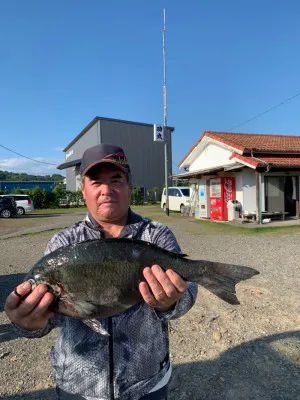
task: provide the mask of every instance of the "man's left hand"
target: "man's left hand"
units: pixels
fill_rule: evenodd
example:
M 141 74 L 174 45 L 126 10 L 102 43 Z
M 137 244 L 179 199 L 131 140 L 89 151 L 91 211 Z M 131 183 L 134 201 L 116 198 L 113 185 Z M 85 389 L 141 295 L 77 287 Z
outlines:
M 172 309 L 180 298 L 182 297 L 187 288 L 187 283 L 175 272 L 171 268 L 165 271 L 158 265 L 153 265 L 151 268 L 147 267 L 143 270 L 143 274 L 146 281 L 139 284 L 139 290 L 144 300 L 148 305 L 161 311 L 167 311 Z

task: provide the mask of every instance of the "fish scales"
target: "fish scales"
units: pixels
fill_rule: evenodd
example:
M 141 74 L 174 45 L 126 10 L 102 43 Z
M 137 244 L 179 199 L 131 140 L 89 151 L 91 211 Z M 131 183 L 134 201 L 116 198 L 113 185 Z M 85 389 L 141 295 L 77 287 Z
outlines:
M 248 267 L 203 260 L 192 260 L 183 255 L 167 251 L 147 242 L 130 239 L 107 239 L 88 241 L 62 247 L 43 257 L 34 265 L 25 278 L 35 285 L 45 282 L 54 295 L 54 299 L 51 309 L 59 313 L 84 319 L 101 318 L 116 315 L 143 300 L 138 289 L 139 282 L 143 281 L 143 268 L 157 264 L 165 270 L 171 268 L 187 281 L 192 281 L 204 287 L 222 299 L 231 304 L 239 304 L 235 291 L 235 285 L 239 282 L 250 278 L 259 273 L 254 269 Z

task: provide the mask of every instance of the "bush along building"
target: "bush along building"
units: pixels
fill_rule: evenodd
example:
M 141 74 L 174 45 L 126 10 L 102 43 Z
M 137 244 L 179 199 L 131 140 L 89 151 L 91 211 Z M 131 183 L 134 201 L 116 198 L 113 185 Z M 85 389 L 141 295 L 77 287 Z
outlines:
M 80 166 L 83 153 L 86 149 L 94 145 L 102 143 L 109 143 L 117 145 L 123 148 L 128 158 L 132 173 L 133 179 L 133 186 L 137 188 L 141 188 L 145 196 L 147 191 L 157 188 L 161 192 L 165 184 L 165 165 L 164 142 L 154 142 L 154 125 L 150 124 L 100 117 L 96 117 L 68 144 L 64 150 L 65 154 L 65 162 L 56 167 L 61 170 L 66 169 L 66 182 L 67 190 L 75 191 L 81 188 Z M 172 171 L 171 134 L 175 129 L 171 127 L 166 127 L 164 134 L 167 141 L 168 164 L 168 168 L 170 179 Z
M 248 218 L 259 222 L 269 218 L 283 219 L 291 217 L 299 218 L 299 188 L 300 166 L 300 136 L 219 132 L 205 131 L 179 164 L 179 168 L 184 168 L 186 172 L 173 176 L 174 179 L 186 179 L 195 190 L 191 206 L 196 217 L 223 220 L 229 220 L 228 210 L 233 203 L 239 204 L 239 211 L 237 217 Z

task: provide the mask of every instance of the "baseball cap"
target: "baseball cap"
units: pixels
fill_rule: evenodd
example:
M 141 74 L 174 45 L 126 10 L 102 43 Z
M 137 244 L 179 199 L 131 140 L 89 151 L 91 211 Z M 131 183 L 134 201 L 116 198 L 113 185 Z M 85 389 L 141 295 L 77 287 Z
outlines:
M 129 164 L 123 149 L 121 147 L 111 144 L 104 144 L 99 144 L 89 148 L 85 151 L 82 157 L 81 163 L 80 170 L 81 175 L 85 175 L 91 168 L 98 164 L 103 163 L 109 163 L 113 164 L 120 169 L 125 173 L 130 174 L 130 169 Z

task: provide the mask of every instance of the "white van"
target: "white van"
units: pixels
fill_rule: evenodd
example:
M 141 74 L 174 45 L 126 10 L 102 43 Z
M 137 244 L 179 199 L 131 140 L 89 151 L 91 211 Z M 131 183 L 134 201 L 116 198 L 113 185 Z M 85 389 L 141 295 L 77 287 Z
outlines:
M 168 189 L 169 205 L 169 210 L 172 211 L 180 211 L 182 214 L 184 211 L 184 207 L 189 205 L 190 201 L 190 188 L 188 187 L 169 187 Z M 166 209 L 166 189 L 164 188 L 161 199 L 161 207 L 164 211 L 165 213 Z

